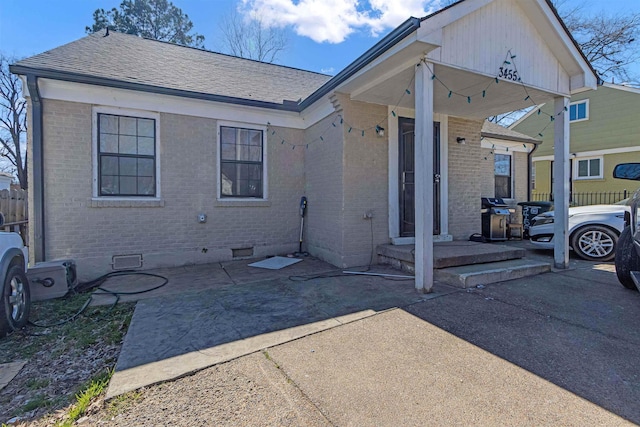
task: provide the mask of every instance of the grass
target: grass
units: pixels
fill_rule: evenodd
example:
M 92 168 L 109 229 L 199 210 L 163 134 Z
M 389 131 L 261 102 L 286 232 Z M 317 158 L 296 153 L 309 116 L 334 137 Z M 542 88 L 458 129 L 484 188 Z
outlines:
M 121 413 L 125 412 L 129 408 L 142 398 L 143 394 L 139 391 L 133 391 L 128 393 L 121 395 L 115 397 L 108 402 L 106 410 L 109 417 L 114 417 Z
M 57 427 L 70 427 L 85 414 L 87 409 L 91 403 L 103 393 L 108 385 L 110 379 L 113 374 L 113 369 L 108 370 L 103 372 L 90 380 L 86 386 L 76 395 L 76 403 L 70 408 L 65 420 L 57 424 Z
M 29 327 L 26 332 L 17 332 L 0 341 L 0 363 L 29 359 L 44 348 L 51 353 L 52 359 L 67 353 L 78 353 L 100 341 L 109 344 L 119 343 L 130 324 L 134 303 L 120 304 L 114 307 L 88 307 L 81 315 L 75 316 L 89 298 L 89 294 L 78 294 L 72 296 L 51 300 L 36 302 L 32 304 L 31 321 L 44 327 Z
M 106 370 L 111 369 L 115 363 L 114 357 L 104 358 L 93 369 L 103 372 L 100 376 L 92 378 L 88 384 L 79 382 L 75 384 L 63 383 L 58 384 L 56 380 L 55 360 L 63 356 L 68 360 L 76 360 L 80 365 L 87 353 L 100 354 L 100 348 L 120 344 L 129 326 L 136 303 L 124 303 L 113 306 L 87 307 L 82 314 L 78 314 L 88 301 L 89 294 L 78 294 L 58 299 L 34 302 L 29 320 L 44 327 L 29 326 L 0 340 L 0 363 L 22 360 L 26 360 L 33 373 L 26 377 L 17 376 L 12 382 L 14 389 L 24 396 L 23 403 L 9 412 L 14 415 L 34 413 L 38 416 L 63 407 L 71 402 L 75 401 L 68 418 L 74 420 L 82 416 L 91 400 L 102 392 L 108 383 L 111 374 L 104 374 Z M 8 405 L 14 394 L 0 394 L 0 413 L 9 409 Z M 53 399 L 47 396 L 58 396 Z

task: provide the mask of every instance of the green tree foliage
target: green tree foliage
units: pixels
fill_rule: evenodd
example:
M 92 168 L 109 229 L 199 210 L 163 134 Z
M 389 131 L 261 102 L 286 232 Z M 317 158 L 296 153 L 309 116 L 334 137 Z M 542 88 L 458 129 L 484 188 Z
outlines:
M 187 46 L 204 48 L 204 36 L 192 32 L 193 24 L 187 15 L 180 9 L 167 0 L 123 0 L 119 9 L 114 8 L 110 10 L 98 9 L 93 13 L 93 25 L 86 27 L 86 32 L 90 34 L 107 28 L 120 32 L 157 40 L 169 42 Z

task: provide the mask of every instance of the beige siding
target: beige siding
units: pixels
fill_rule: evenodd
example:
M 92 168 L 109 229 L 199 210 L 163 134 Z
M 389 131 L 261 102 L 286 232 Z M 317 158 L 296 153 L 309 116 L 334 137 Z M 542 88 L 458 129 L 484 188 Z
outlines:
M 481 148 L 480 162 L 481 168 L 479 177 L 481 197 L 494 197 L 495 193 L 495 177 L 494 173 L 495 171 L 493 150 L 486 148 Z
M 519 202 L 524 201 L 528 201 L 527 197 L 528 193 L 528 154 L 523 152 L 513 152 L 514 176 L 514 198 Z
M 305 173 L 305 193 L 308 198 L 308 210 L 306 220 L 306 248 L 311 254 L 336 265 L 343 265 L 343 225 L 344 221 L 343 202 L 344 193 L 343 186 L 343 143 L 342 128 L 330 125 L 337 120 L 339 123 L 338 112 L 308 128 L 304 134 L 305 142 L 309 143 L 309 148 L 304 150 Z M 320 135 L 325 141 L 320 141 Z
M 303 191 L 304 172 L 302 150 L 295 151 L 276 142 L 276 137 L 294 141 L 302 138 L 302 131 L 276 129 L 276 135 L 268 134 L 267 149 L 268 158 L 269 200 L 253 206 L 249 203 L 231 206 L 216 201 L 216 143 L 216 120 L 168 114 L 160 114 L 160 147 L 162 207 L 91 207 L 92 186 L 91 182 L 92 168 L 91 105 L 58 101 L 46 101 L 44 118 L 46 251 L 47 259 L 76 258 L 80 274 L 85 276 L 107 271 L 113 255 L 143 254 L 145 268 L 229 260 L 233 249 L 253 247 L 255 256 L 283 253 L 297 248 L 299 222 L 298 203 Z M 197 220 L 198 213 L 208 214 L 208 221 L 201 225 Z
M 384 129 L 389 129 L 387 122 L 388 108 L 384 106 L 343 100 L 345 119 L 350 125 L 359 128 L 367 128 L 364 138 L 361 133 L 345 132 L 344 161 L 344 266 L 365 265 L 371 263 L 372 253 L 377 245 L 389 242 L 388 213 L 388 134 L 383 137 L 378 137 L 371 124 L 379 123 Z M 364 214 L 370 210 L 373 214 L 372 220 L 364 220 Z
M 481 205 L 482 180 L 477 178 L 483 174 L 480 161 L 482 150 L 480 144 L 480 134 L 483 122 L 482 120 L 468 120 L 449 117 L 449 139 L 448 144 L 449 166 L 449 231 L 456 240 L 467 240 L 470 234 L 481 232 L 481 217 L 480 213 Z M 466 144 L 458 144 L 455 137 L 461 135 L 466 138 Z

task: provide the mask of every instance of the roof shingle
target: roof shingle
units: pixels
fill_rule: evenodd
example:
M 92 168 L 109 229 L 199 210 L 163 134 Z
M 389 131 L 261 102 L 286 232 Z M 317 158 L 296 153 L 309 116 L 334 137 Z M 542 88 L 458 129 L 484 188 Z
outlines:
M 202 50 L 110 31 L 106 37 L 104 30 L 67 44 L 17 62 L 15 66 L 33 69 L 75 74 L 204 94 L 215 95 L 281 104 L 284 100 L 295 101 L 305 98 L 332 77 L 326 75 Z

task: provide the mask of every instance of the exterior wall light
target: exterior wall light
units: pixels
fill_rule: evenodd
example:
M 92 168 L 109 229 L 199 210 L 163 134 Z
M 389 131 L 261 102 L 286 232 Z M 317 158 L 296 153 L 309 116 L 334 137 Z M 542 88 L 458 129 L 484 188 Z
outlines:
M 463 137 L 457 137 L 456 139 L 457 143 L 462 144 L 466 144 L 466 139 Z
M 382 127 L 378 125 L 376 125 L 376 132 L 379 137 L 384 137 L 385 133 L 385 129 Z

